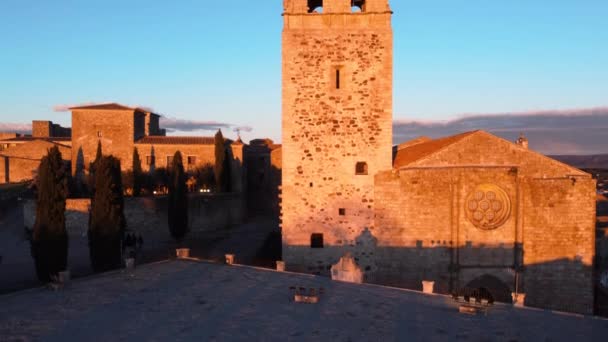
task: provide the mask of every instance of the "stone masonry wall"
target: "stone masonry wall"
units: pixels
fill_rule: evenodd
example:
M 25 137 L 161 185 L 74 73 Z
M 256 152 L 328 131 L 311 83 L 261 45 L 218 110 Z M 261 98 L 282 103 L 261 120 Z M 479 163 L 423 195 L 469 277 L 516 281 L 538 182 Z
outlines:
M 283 37 L 283 118 L 282 205 L 283 257 L 289 267 L 321 268 L 336 260 L 333 253 L 328 254 L 329 247 L 347 248 L 356 244 L 356 239 L 373 227 L 373 211 L 374 199 L 373 176 L 377 171 L 391 169 L 392 119 L 392 32 L 389 13 L 345 13 L 311 14 L 285 11 Z M 323 241 L 328 249 L 310 249 L 312 233 L 323 233 Z M 367 163 L 366 175 L 354 175 L 357 162 Z
M 532 179 L 524 189 L 524 248 L 526 305 L 535 306 L 544 308 L 589 314 L 593 312 L 594 291 L 593 264 L 595 253 L 595 193 L 596 185 L 594 179 L 564 178 L 562 179 Z
M 533 151 L 519 146 L 510 142 L 482 131 L 478 131 L 459 142 L 451 145 L 440 151 L 409 165 L 410 167 L 425 166 L 441 167 L 469 165 L 475 165 L 518 166 L 520 175 L 528 177 L 564 177 L 570 175 L 589 177 L 589 175 L 582 171 Z
M 245 205 L 241 194 L 220 194 L 206 195 L 200 194 L 190 195 L 189 202 L 189 220 L 190 234 L 195 235 L 211 231 L 223 229 L 243 222 L 246 214 Z M 127 230 L 141 233 L 144 237 L 165 238 L 170 239 L 167 221 L 167 196 L 155 197 L 125 198 L 125 216 L 127 220 Z M 90 203 L 90 199 L 68 199 L 66 205 L 66 228 L 71 235 L 87 235 Z M 35 221 L 36 204 L 34 200 L 24 202 L 24 226 L 31 229 Z
M 167 165 L 167 157 L 173 157 L 176 151 L 180 151 L 181 152 L 185 169 L 188 170 L 188 156 L 196 156 L 196 164 L 192 168 L 203 166 L 208 163 L 214 165 L 215 163 L 214 145 L 201 145 L 187 144 L 183 145 L 169 144 L 160 144 L 156 145 L 144 144 L 135 144 L 138 150 L 142 164 L 142 169 L 146 171 L 150 170 L 150 165 L 147 164 L 147 157 L 151 156 L 155 156 L 155 163 L 154 167 L 159 168 L 170 168 L 170 165 Z
M 443 168 L 416 168 L 382 172 L 376 176 L 376 200 L 383 206 L 376 206 L 376 228 L 372 233 L 377 240 L 376 258 L 377 272 L 373 278 L 380 283 L 419 289 L 421 280 L 434 280 L 436 291 L 443 292 L 460 288 L 486 275 L 496 278 L 510 290 L 526 293 L 525 305 L 587 314 L 593 311 L 593 262 L 595 238 L 595 182 L 590 178 L 570 178 L 538 179 L 525 177 L 508 167 L 447 167 Z M 503 224 L 494 229 L 479 229 L 466 214 L 471 196 L 479 184 L 492 184 L 501 188 L 508 196 L 511 208 L 509 216 Z M 515 277 L 517 271 L 521 274 L 518 284 Z
M 53 136 L 52 135 L 52 129 L 53 123 L 50 121 L 35 120 L 33 121 L 32 122 L 32 136 L 35 137 L 41 137 L 45 138 Z
M 5 182 L 8 172 L 8 182 L 13 183 L 31 180 L 35 177 L 41 160 L 47 153 L 48 149 L 54 146 L 58 147 L 62 155 L 63 160 L 67 163 L 70 157 L 70 147 L 43 141 L 32 141 L 12 147 L 2 152 L 0 158 L 0 184 Z
M 10 182 L 9 181 L 6 176 L 8 167 L 8 158 L 0 155 L 0 184 L 6 183 Z
M 513 268 L 517 241 L 516 231 L 517 221 L 517 173 L 510 172 L 510 168 L 450 168 L 410 169 L 382 172 L 376 176 L 376 200 L 383 205 L 376 205 L 376 221 L 374 234 L 378 241 L 377 261 L 378 273 L 375 278 L 378 282 L 410 288 L 420 289 L 422 280 L 435 281 L 436 291 L 445 293 L 463 287 L 483 274 L 489 274 L 501 280 L 509 287 L 514 287 L 514 277 L 506 274 L 505 269 Z M 475 192 L 478 184 L 489 184 L 498 186 L 506 192 L 512 208 L 505 222 L 495 229 L 479 229 L 467 217 L 465 206 L 470 194 Z M 471 271 L 482 269 L 481 273 Z
M 131 168 L 135 134 L 135 111 L 131 110 L 101 110 L 83 109 L 72 111 L 72 171 L 75 175 L 77 170 L 81 166 L 88 172 L 90 163 L 93 162 L 96 156 L 98 141 L 101 141 L 102 147 L 102 151 L 104 155 L 112 155 L 120 159 L 121 163 L 121 169 Z M 140 129 L 143 131 L 143 123 Z

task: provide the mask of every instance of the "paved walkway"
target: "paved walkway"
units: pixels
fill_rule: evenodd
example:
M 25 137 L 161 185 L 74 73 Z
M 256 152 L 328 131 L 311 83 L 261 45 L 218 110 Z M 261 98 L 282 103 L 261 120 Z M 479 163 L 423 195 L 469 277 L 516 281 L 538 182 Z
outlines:
M 384 287 L 333 282 L 326 278 L 256 269 L 247 267 L 180 261 L 145 265 L 132 273 L 118 272 L 75 281 L 67 288 L 56 292 L 40 289 L 0 296 L 0 335 L 2 340 L 90 341 L 391 341 L 604 341 L 608 333 L 608 320 L 554 313 L 547 311 L 515 308 L 505 305 L 496 305 L 487 315 L 471 316 L 460 314 L 449 298 Z M 293 286 L 324 287 L 324 293 L 319 304 L 296 304 L 289 298 L 289 287 Z
M 18 203 L 14 203 L 13 207 L 0 215 L 0 293 L 6 293 L 39 285 L 30 251 L 30 243 L 26 240 L 23 225 L 23 213 Z M 235 226 L 225 230 L 201 234 L 194 239 L 190 239 L 184 242 L 184 246 L 192 248 L 194 256 L 219 260 L 223 260 L 225 253 L 235 253 L 240 263 L 250 263 L 257 251 L 262 245 L 267 235 L 278 227 L 278 223 L 274 220 L 261 217 L 256 217 L 243 224 Z M 72 234 L 69 238 L 69 250 L 68 263 L 73 277 L 77 278 L 92 274 L 90 263 L 87 237 L 77 234 Z M 144 236 L 144 245 L 140 261 L 146 263 L 169 259 L 175 256 L 175 244 L 171 239 L 167 231 L 155 238 Z

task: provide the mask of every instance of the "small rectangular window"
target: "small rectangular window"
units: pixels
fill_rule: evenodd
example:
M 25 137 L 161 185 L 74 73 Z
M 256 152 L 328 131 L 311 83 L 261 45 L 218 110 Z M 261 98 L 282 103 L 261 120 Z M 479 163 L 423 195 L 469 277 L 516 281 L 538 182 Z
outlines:
M 323 235 L 324 234 L 318 233 L 313 233 L 311 236 L 311 248 L 324 248 Z
M 336 89 L 340 89 L 341 84 L 340 83 L 341 79 L 340 81 L 340 69 L 336 69 L 335 74 L 336 72 L 335 76 L 336 84 Z
M 188 165 L 195 165 L 196 163 L 197 157 L 195 156 L 189 156 L 188 155 L 187 160 Z
M 368 167 L 366 162 L 357 162 L 356 165 L 356 175 L 367 175 L 368 173 Z
M 153 165 L 155 162 L 155 157 L 153 156 L 146 156 L 146 165 Z
M 171 167 L 173 160 L 173 156 L 167 156 L 167 167 Z
M 345 208 L 339 208 L 339 215 L 341 216 L 345 216 Z

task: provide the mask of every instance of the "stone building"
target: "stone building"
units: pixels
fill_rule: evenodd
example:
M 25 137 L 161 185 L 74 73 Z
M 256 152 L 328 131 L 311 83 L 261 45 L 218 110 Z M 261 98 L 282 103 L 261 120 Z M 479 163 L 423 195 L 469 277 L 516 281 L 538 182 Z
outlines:
M 511 302 L 513 292 L 524 305 L 589 314 L 593 312 L 594 290 L 593 265 L 595 254 L 595 182 L 590 175 L 529 150 L 524 136 L 514 144 L 480 130 L 440 139 L 419 138 L 392 148 L 392 45 L 391 12 L 387 0 L 364 0 L 352 2 L 348 0 L 285 0 L 284 5 L 283 58 L 283 162 L 282 203 L 283 256 L 288 269 L 328 275 L 331 266 L 349 252 L 364 271 L 364 281 L 420 289 L 423 281 L 434 281 L 435 292 L 447 293 L 466 287 L 487 288 L 498 301 Z
M 174 153 L 179 150 L 182 154 L 185 169 L 191 171 L 199 167 L 215 163 L 215 146 L 213 137 L 202 137 L 166 136 L 159 122 L 160 115 L 141 108 L 133 108 L 114 103 L 97 105 L 83 106 L 69 108 L 72 112 L 72 128 L 64 128 L 49 121 L 32 121 L 32 136 L 22 136 L 15 134 L 4 134 L 0 136 L 0 183 L 18 182 L 33 179 L 40 161 L 50 146 L 58 144 L 65 160 L 71 163 L 71 169 L 74 176 L 81 179 L 88 174 L 90 166 L 96 157 L 98 143 L 101 143 L 103 155 L 113 155 L 121 160 L 122 171 L 132 170 L 134 149 L 138 149 L 143 171 L 149 171 L 170 166 Z M 244 189 L 244 146 L 243 142 L 226 139 L 226 150 L 231 162 L 231 191 L 241 193 Z
M 281 179 L 282 145 L 274 143 L 271 139 L 254 139 L 249 142 L 249 145 L 245 147 L 246 153 L 245 159 L 247 179 L 247 199 L 248 207 L 251 213 L 268 214 L 278 218 L 279 210 L 279 188 L 281 185 Z
M 32 135 L 27 136 L 15 133 L 0 133 L 0 184 L 5 183 L 15 183 L 30 180 L 34 178 L 41 160 L 47 154 L 47 150 L 54 146 L 58 146 L 64 160 L 68 163 L 71 159 L 71 153 L 70 148 L 71 144 L 70 133 L 70 129 L 62 127 L 49 121 L 32 121 Z
M 134 108 L 112 103 L 101 105 L 96 105 L 71 108 L 72 112 L 72 161 L 73 173 L 87 172 L 89 166 L 95 159 L 98 142 L 101 142 L 103 154 L 111 154 L 121 159 L 121 166 L 123 170 L 131 170 L 133 163 L 134 148 L 138 150 L 143 170 L 148 171 L 158 168 L 169 168 L 175 152 L 181 151 L 185 169 L 191 171 L 201 166 L 215 163 L 214 137 L 201 137 L 165 136 L 165 131 L 160 128 L 159 120 L 160 115 L 141 108 Z M 236 192 L 242 191 L 244 175 L 242 171 L 243 157 L 243 143 L 227 140 L 227 152 L 232 161 L 231 176 L 233 186 L 232 190 Z
M 309 246 L 312 235 L 332 229 L 341 233 L 335 241 L 327 240 L 326 243 L 345 243 L 354 239 L 360 232 L 359 227 L 369 227 L 373 225 L 374 174 L 391 168 L 392 112 L 392 44 L 391 13 L 386 0 L 367 1 L 361 13 L 351 13 L 351 0 L 314 1 L 293 0 L 285 2 L 283 38 L 283 123 L 282 216 L 285 259 L 292 265 L 304 256 L 294 250 L 295 246 Z M 310 12 L 323 5 L 322 13 Z M 351 219 L 344 219 L 346 211 Z

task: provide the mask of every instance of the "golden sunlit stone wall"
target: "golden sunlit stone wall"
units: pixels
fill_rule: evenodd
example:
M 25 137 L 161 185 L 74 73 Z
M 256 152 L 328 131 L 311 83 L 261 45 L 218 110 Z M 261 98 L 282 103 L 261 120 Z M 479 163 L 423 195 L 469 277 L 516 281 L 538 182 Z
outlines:
M 66 164 L 69 162 L 71 152 L 69 146 L 62 145 L 40 140 L 35 140 L 11 147 L 1 152 L 0 153 L 0 184 L 6 181 L 13 183 L 31 180 L 36 177 L 40 163 L 43 157 L 47 155 L 48 150 L 54 146 L 58 147 L 63 159 Z
M 517 166 L 519 175 L 530 177 L 554 177 L 577 176 L 589 177 L 589 174 L 529 149 L 524 148 L 511 142 L 483 131 L 477 131 L 458 142 L 436 152 L 427 157 L 411 163 L 408 167 L 425 167 L 429 166 L 438 167 L 442 166 L 447 167 L 461 165 Z
M 366 228 L 372 228 L 374 199 L 373 176 L 377 171 L 391 169 L 392 119 L 392 41 L 391 14 L 388 10 L 388 1 L 384 1 L 384 11 L 375 10 L 362 13 L 351 13 L 348 1 L 324 0 L 324 13 L 307 13 L 305 2 L 285 1 L 283 40 L 283 144 L 282 202 L 283 256 L 287 264 L 294 269 L 300 264 L 304 270 L 327 273 L 328 267 L 340 258 L 343 249 L 357 247 L 357 239 Z M 323 234 L 324 249 L 310 249 L 312 233 Z M 365 175 L 355 175 L 357 162 L 367 163 Z
M 135 110 L 77 109 L 72 111 L 72 173 L 75 174 L 79 165 L 88 171 L 91 162 L 93 162 L 96 156 L 98 141 L 101 141 L 103 155 L 112 155 L 120 159 L 122 170 L 131 169 L 132 163 L 134 141 L 144 136 L 144 127 L 145 113 Z
M 459 268 L 491 268 L 496 270 L 495 275 L 508 283 L 513 283 L 513 276 L 504 277 L 505 269 L 513 267 L 516 255 L 516 245 L 520 239 L 517 234 L 517 206 L 518 182 L 517 173 L 506 167 L 480 167 L 453 168 L 418 168 L 382 172 L 376 176 L 376 200 L 383 205 L 376 205 L 375 235 L 378 241 L 376 281 L 416 289 L 420 288 L 423 280 L 435 281 L 435 291 L 446 293 L 455 288 L 463 287 L 477 276 L 473 273 L 467 274 L 459 272 Z M 479 223 L 469 218 L 471 196 L 479 192 L 480 185 L 489 184 L 504 191 L 508 196 L 501 202 L 497 199 L 488 201 L 489 205 L 499 202 L 504 219 L 495 222 L 501 224 L 494 228 L 477 227 Z M 488 208 L 496 218 L 498 212 Z M 488 191 L 498 192 L 490 187 Z
M 188 171 L 188 156 L 192 156 L 196 157 L 196 163 L 193 167 L 200 167 L 208 164 L 215 165 L 215 147 L 211 144 L 207 145 L 197 144 L 146 144 L 136 143 L 135 146 L 138 150 L 142 165 L 142 169 L 145 171 L 149 171 L 151 165 L 148 164 L 148 157 L 155 156 L 154 168 L 166 168 L 170 169 L 172 165 L 167 165 L 167 156 L 172 158 L 177 151 L 181 151 L 184 167 Z
M 376 199 L 382 206 L 376 205 L 375 237 L 378 241 L 375 282 L 419 289 L 423 280 L 435 281 L 435 290 L 444 293 L 467 286 L 478 277 L 489 275 L 498 279 L 511 290 L 526 294 L 525 305 L 588 314 L 593 312 L 593 261 L 595 250 L 595 181 L 589 177 L 566 177 L 544 178 L 524 177 L 516 167 L 497 167 L 470 166 L 464 167 L 409 168 L 396 171 L 385 171 L 376 176 Z M 500 223 L 495 227 L 486 227 L 474 218 L 474 213 L 480 209 L 480 203 L 488 199 L 488 192 L 498 193 L 501 188 L 508 197 L 501 199 L 497 196 L 489 200 L 485 218 L 500 219 L 508 202 L 510 209 L 504 221 L 488 221 Z M 480 190 L 486 194 L 480 202 L 473 200 Z M 492 185 L 489 189 L 482 186 Z
M 53 136 L 52 127 L 52 122 L 49 121 L 35 120 L 33 121 L 32 122 L 32 136 L 35 137 L 49 137 Z
M 578 312 L 588 314 L 592 314 L 594 295 L 593 262 L 595 255 L 595 239 L 596 181 L 590 178 L 540 179 L 531 179 L 524 188 L 524 250 L 526 304 L 551 309 Z
M 215 144 L 161 144 L 135 143 L 134 145 L 137 149 L 139 154 L 143 171 L 150 171 L 152 159 L 150 157 L 154 156 L 154 167 L 171 169 L 171 165 L 167 165 L 168 157 L 172 158 L 177 151 L 181 151 L 184 170 L 192 172 L 198 168 L 210 164 L 211 166 L 215 165 Z M 232 143 L 227 154 L 230 161 L 231 192 L 242 192 L 245 186 L 243 162 L 244 155 L 244 145 L 239 143 Z M 194 164 L 188 164 L 188 156 L 195 157 L 196 161 Z M 127 165 L 126 168 L 131 168 L 131 165 Z

